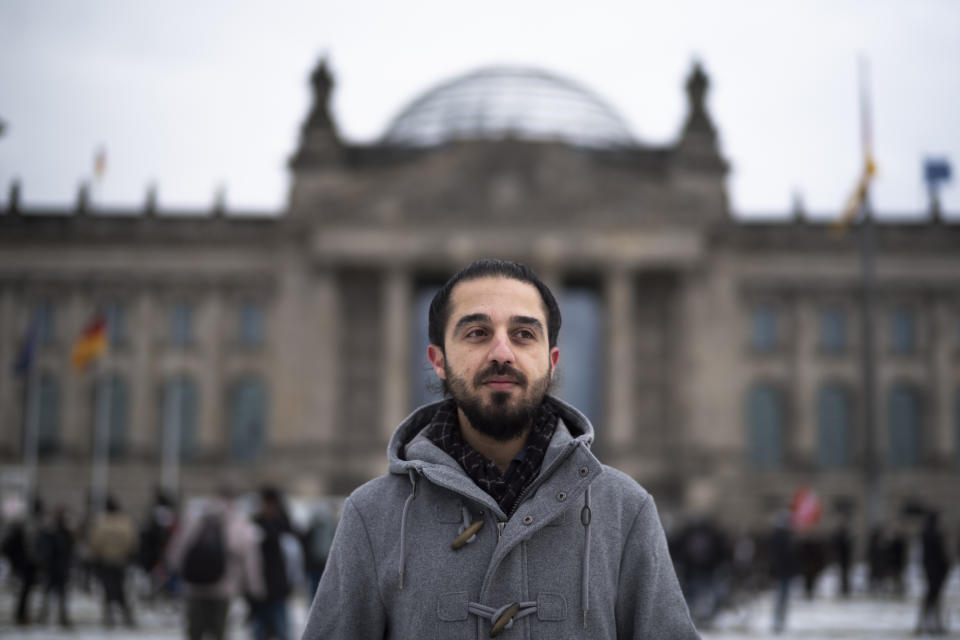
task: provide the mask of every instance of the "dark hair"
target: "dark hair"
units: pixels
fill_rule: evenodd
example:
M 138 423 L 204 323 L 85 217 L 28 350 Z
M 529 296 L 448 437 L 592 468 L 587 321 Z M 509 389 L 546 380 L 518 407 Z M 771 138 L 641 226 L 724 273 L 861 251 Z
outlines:
M 504 277 L 533 285 L 539 292 L 546 316 L 547 324 L 548 344 L 550 348 L 556 346 L 561 323 L 561 315 L 557 302 L 550 290 L 528 266 L 515 262 L 493 259 L 482 259 L 475 261 L 452 276 L 435 295 L 431 302 L 428 317 L 428 336 L 430 343 L 445 349 L 445 331 L 450 314 L 450 296 L 457 283 L 488 277 Z

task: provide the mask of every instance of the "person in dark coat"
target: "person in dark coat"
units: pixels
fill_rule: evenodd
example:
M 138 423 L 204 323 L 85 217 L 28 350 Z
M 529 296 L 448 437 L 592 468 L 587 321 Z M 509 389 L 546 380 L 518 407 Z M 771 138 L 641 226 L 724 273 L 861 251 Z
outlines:
M 74 543 L 74 533 L 70 521 L 68 508 L 61 506 L 56 509 L 53 521 L 41 533 L 42 566 L 45 579 L 43 603 L 39 620 L 46 620 L 49 612 L 50 600 L 55 596 L 58 602 L 58 623 L 67 629 L 72 626 L 68 612 L 69 578 L 73 563 Z
M 771 576 L 776 584 L 776 596 L 773 628 L 775 633 L 781 633 L 785 627 L 789 594 L 790 583 L 796 572 L 796 557 L 790 525 L 789 513 L 785 510 L 776 516 L 773 532 L 770 537 L 770 548 L 769 546 Z
M 922 600 L 916 633 L 926 633 L 939 634 L 944 633 L 945 629 L 941 615 L 941 597 L 942 589 L 949 571 L 950 564 L 943 535 L 939 529 L 937 512 L 932 512 L 927 515 L 921 536 L 922 548 L 922 562 L 927 585 L 926 591 Z
M 872 593 L 876 594 L 881 590 L 888 574 L 887 561 L 887 555 L 885 551 L 886 543 L 886 535 L 882 525 L 875 525 L 869 533 L 867 556 L 869 568 L 869 588 Z
M 307 531 L 303 535 L 302 543 L 304 552 L 304 570 L 308 583 L 309 591 L 308 595 L 311 600 L 316 591 L 325 568 L 337 521 L 325 510 L 319 510 L 312 515 Z
M 693 617 L 698 626 L 706 625 L 715 614 L 720 604 L 721 589 L 718 580 L 719 569 L 726 559 L 725 544 L 722 534 L 712 521 L 703 517 L 697 517 L 690 521 L 681 532 L 676 549 L 680 572 L 683 576 L 682 587 Z
M 139 534 L 139 564 L 150 579 L 150 599 L 163 589 L 169 595 L 175 587 L 172 573 L 166 563 L 167 547 L 177 524 L 177 516 L 173 500 L 168 497 L 162 489 L 156 489 L 154 502 L 150 507 Z
M 907 542 L 906 537 L 901 528 L 895 528 L 886 547 L 887 565 L 892 585 L 892 589 L 894 596 L 902 598 L 905 594 L 905 589 L 904 572 L 906 567 L 907 553 Z
M 809 534 L 802 538 L 798 546 L 799 563 L 804 585 L 804 592 L 807 599 L 812 599 L 815 591 L 816 581 L 824 567 L 826 563 L 825 544 L 819 537 Z
M 830 543 L 834 560 L 838 566 L 840 577 L 840 592 L 841 596 L 846 597 L 850 595 L 850 571 L 852 552 L 852 539 L 847 522 L 843 520 L 832 533 Z
M 37 497 L 33 502 L 32 509 L 19 521 L 14 523 L 3 540 L 3 553 L 9 560 L 13 573 L 18 577 L 20 584 L 16 613 L 16 623 L 21 626 L 31 623 L 28 608 L 30 594 L 38 582 L 41 568 L 40 537 L 44 510 L 42 501 Z
M 289 636 L 289 621 L 287 609 L 287 601 L 292 589 L 288 573 L 287 563 L 283 547 L 283 536 L 292 534 L 291 524 L 282 503 L 279 491 L 272 487 L 264 487 L 260 493 L 260 510 L 253 519 L 261 531 L 260 545 L 264 583 L 266 593 L 264 599 L 253 602 L 252 611 L 253 633 L 255 640 L 267 640 L 271 638 L 278 640 L 287 640 Z

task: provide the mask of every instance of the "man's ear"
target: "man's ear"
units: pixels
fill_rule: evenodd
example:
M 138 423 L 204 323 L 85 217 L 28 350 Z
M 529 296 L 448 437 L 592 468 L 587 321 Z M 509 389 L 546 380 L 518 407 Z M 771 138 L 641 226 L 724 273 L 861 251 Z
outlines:
M 551 378 L 556 367 L 559 359 L 559 347 L 553 347 L 550 351 L 549 357 L 551 366 L 550 368 Z
M 439 378 L 445 380 L 446 377 L 444 363 L 445 365 L 445 356 L 442 348 L 434 344 L 430 344 L 427 349 L 427 356 L 435 371 Z

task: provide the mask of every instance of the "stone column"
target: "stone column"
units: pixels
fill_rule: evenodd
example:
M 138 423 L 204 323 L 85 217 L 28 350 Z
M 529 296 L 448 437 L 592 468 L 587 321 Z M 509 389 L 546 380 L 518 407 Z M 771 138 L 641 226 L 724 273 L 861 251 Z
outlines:
M 198 344 L 203 346 L 200 356 L 200 371 L 197 381 L 200 396 L 198 410 L 195 439 L 194 443 L 199 452 L 229 453 L 231 449 L 231 437 L 230 426 L 226 422 L 229 409 L 226 405 L 230 400 L 227 386 L 231 381 L 224 378 L 224 339 L 221 332 L 226 325 L 224 293 L 219 288 L 215 288 L 204 301 L 208 315 L 207 331 L 197 335 Z
M 158 440 L 156 436 L 159 420 L 153 373 L 154 361 L 151 357 L 151 333 L 140 329 L 152 315 L 148 295 L 141 291 L 128 298 L 127 333 L 131 355 L 130 395 L 131 401 L 131 423 L 130 442 L 132 451 L 148 451 L 150 455 L 156 454 Z
M 408 271 L 392 264 L 386 268 L 382 289 L 383 301 L 383 383 L 383 432 L 388 439 L 399 422 L 405 417 L 409 408 L 409 357 L 411 333 L 410 321 L 412 288 L 410 276 Z
M 778 328 L 788 349 L 790 364 L 785 390 L 786 428 L 784 443 L 785 462 L 788 466 L 793 462 L 816 465 L 818 440 L 816 411 L 819 380 L 815 359 L 818 335 L 818 315 L 822 304 L 816 297 L 804 299 L 798 296 L 789 296 L 784 307 L 784 323 Z
M 16 452 L 19 439 L 18 407 L 21 402 L 16 393 L 17 382 L 12 369 L 9 365 L 0 369 L 0 424 L 6 425 L 0 434 L 0 450 L 6 449 L 12 453 Z M 20 334 L 15 307 L 14 293 L 8 283 L 0 288 L 0 363 L 12 363 L 17 358 L 19 351 L 18 341 Z
M 634 377 L 632 321 L 633 299 L 633 280 L 630 273 L 626 267 L 618 266 L 605 275 L 604 288 L 607 310 L 607 368 L 608 392 L 606 413 L 608 433 L 605 440 L 610 443 L 610 450 L 615 451 L 617 447 L 629 444 L 632 440 L 633 422 L 632 382 Z
M 311 285 L 311 299 L 308 309 L 309 317 L 314 319 L 315 325 L 313 329 L 316 356 L 313 364 L 311 390 L 311 401 L 308 411 L 310 416 L 309 420 L 313 424 L 309 439 L 314 442 L 333 441 L 337 439 L 337 430 L 344 427 L 336 425 L 338 413 L 337 401 L 338 397 L 338 387 L 337 378 L 340 374 L 338 343 L 339 335 L 339 299 L 335 272 L 329 269 L 318 269 L 312 274 Z
M 956 413 L 960 408 L 953 406 L 957 401 L 956 392 L 953 387 L 951 372 L 956 351 L 950 339 L 951 333 L 957 331 L 957 317 L 946 300 L 934 298 L 929 303 L 921 316 L 930 330 L 926 340 L 921 339 L 921 343 L 929 359 L 928 387 L 931 395 L 928 401 L 929 413 L 926 426 L 929 434 L 920 434 L 924 449 L 922 455 L 930 457 L 936 464 L 948 467 L 956 463 L 956 455 L 954 445 L 954 433 L 957 428 L 956 421 Z

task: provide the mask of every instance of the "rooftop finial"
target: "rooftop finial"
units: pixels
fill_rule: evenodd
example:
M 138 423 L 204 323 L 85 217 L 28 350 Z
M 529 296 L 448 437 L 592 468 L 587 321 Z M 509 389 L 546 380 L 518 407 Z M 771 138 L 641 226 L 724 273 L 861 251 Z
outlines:
M 19 214 L 20 208 L 21 187 L 20 180 L 17 178 L 11 182 L 8 196 L 7 211 L 11 214 Z
M 685 132 L 698 131 L 713 133 L 714 128 L 706 107 L 705 98 L 710 85 L 709 79 L 703 69 L 701 62 L 695 59 L 692 70 L 686 81 L 686 90 L 688 98 L 689 114 L 684 128 Z
M 214 201 L 213 212 L 215 217 L 221 217 L 225 215 L 226 211 L 226 185 L 220 184 L 217 188 Z
M 329 110 L 330 97 L 334 84 L 334 79 L 329 70 L 326 57 L 323 57 L 311 76 L 311 83 L 314 94 L 314 105 L 306 123 L 306 127 L 316 127 L 321 126 L 333 129 L 334 125 Z
M 90 190 L 89 183 L 85 181 L 80 183 L 78 188 L 76 206 L 76 213 L 80 215 L 85 215 L 90 210 Z
M 156 214 L 157 208 L 157 188 L 156 183 L 150 183 L 147 188 L 146 198 L 144 207 L 144 211 L 147 216 L 152 216 Z

